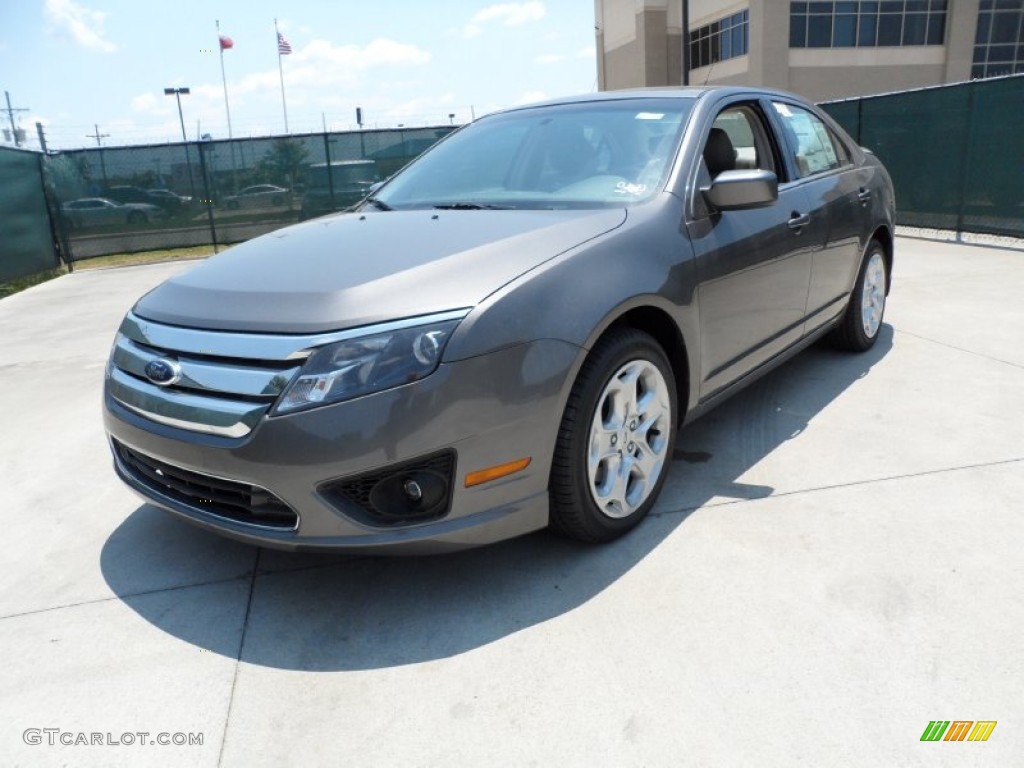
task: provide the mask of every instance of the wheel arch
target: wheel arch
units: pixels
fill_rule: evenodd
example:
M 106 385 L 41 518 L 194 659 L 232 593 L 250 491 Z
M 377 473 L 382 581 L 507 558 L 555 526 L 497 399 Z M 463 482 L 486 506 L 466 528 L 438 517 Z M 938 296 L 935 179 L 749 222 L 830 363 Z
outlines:
M 643 332 L 652 337 L 664 351 L 671 365 L 676 387 L 678 411 L 676 419 L 679 426 L 683 425 L 689 406 L 690 376 L 691 367 L 686 345 L 677 323 L 667 311 L 652 305 L 641 305 L 629 309 L 617 316 L 602 329 L 588 345 L 588 349 L 603 337 L 617 328 L 629 328 Z
M 880 225 L 872 234 L 868 241 L 875 240 L 882 244 L 888 274 L 886 284 L 886 294 L 887 296 L 891 288 L 892 278 L 894 263 L 894 237 L 891 231 L 887 226 Z

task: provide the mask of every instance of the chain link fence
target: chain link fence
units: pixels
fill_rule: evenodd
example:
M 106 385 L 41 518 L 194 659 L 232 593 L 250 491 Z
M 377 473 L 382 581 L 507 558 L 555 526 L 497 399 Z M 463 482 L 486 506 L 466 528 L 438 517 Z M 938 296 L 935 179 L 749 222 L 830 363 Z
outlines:
M 0 282 L 46 270 L 62 259 L 67 263 L 104 255 L 244 241 L 294 222 L 349 207 L 363 197 L 374 182 L 387 178 L 455 127 L 433 127 L 75 150 L 45 155 L 0 147 L 0 215 L 6 226 L 0 242 Z M 1024 74 L 891 94 L 830 102 L 821 105 L 862 145 L 874 151 L 888 167 L 895 184 L 900 225 L 1024 238 Z
M 364 197 L 373 183 L 385 179 L 452 130 L 454 126 L 199 142 L 65 151 L 44 157 L 47 186 L 52 190 L 59 238 L 64 244 L 69 261 L 111 254 L 240 242 L 302 220 L 348 208 Z
M 1024 238 L 1024 108 L 1024 74 L 821 104 L 861 145 L 875 152 L 889 170 L 895 186 L 898 224 L 915 227 Z
M 0 239 L 0 284 L 60 266 L 59 254 L 46 199 L 46 189 L 43 182 L 42 154 L 0 147 L 0 221 L 2 228 Z

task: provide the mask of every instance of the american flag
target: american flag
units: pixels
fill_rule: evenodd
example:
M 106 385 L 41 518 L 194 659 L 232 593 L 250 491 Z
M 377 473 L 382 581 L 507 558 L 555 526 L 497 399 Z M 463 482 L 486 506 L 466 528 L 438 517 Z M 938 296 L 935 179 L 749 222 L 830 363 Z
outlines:
M 292 49 L 290 44 L 284 36 L 279 32 L 277 33 L 278 43 L 278 49 L 279 55 L 287 55 L 292 53 Z

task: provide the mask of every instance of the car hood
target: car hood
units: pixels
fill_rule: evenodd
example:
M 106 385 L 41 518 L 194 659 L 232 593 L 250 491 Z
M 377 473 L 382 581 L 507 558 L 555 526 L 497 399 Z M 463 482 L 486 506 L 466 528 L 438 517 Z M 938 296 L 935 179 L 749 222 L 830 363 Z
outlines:
M 239 245 L 160 285 L 137 302 L 135 314 L 157 322 L 204 329 L 288 333 L 305 333 L 335 330 L 476 305 L 497 289 L 541 263 L 622 225 L 626 218 L 625 208 L 577 211 L 469 210 L 425 210 L 340 214 L 289 227 Z

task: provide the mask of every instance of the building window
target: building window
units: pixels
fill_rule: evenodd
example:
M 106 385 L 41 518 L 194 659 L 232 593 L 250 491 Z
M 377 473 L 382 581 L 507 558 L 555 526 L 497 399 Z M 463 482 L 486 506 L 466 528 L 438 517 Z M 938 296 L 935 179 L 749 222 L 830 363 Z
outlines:
M 944 44 L 948 0 L 891 0 L 878 2 L 858 0 L 849 2 L 790 2 L 790 48 L 822 48 L 939 45 Z
M 981 0 L 973 56 L 971 79 L 993 77 L 1024 72 L 1024 0 Z
M 712 65 L 717 62 L 748 54 L 749 11 L 745 10 L 693 30 L 689 34 L 690 58 L 690 68 L 694 69 Z

